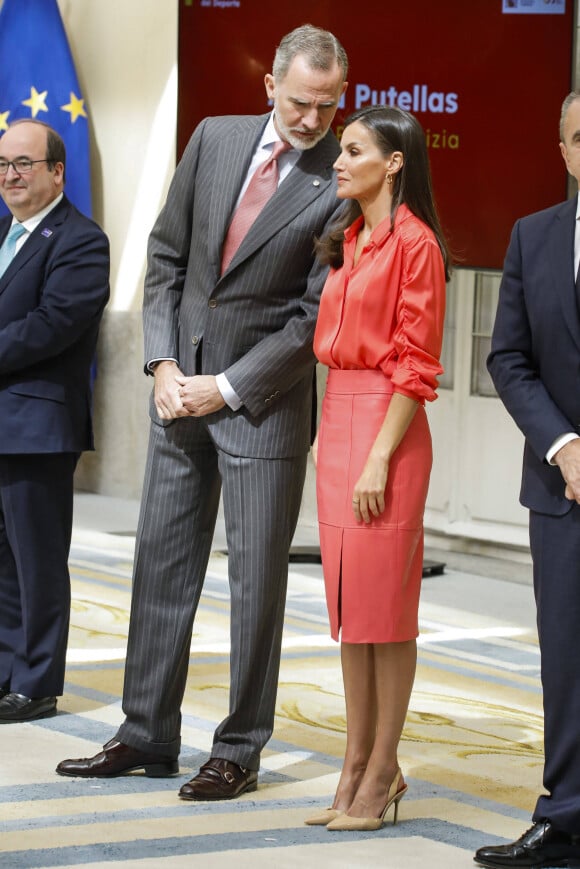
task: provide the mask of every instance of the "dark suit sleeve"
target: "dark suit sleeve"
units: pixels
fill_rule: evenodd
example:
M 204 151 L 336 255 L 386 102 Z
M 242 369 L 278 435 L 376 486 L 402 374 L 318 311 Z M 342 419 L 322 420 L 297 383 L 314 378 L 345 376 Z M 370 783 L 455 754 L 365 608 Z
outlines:
M 179 314 L 191 245 L 192 221 L 196 182 L 197 165 L 207 121 L 205 118 L 197 127 L 189 142 L 177 167 L 168 192 L 167 200 L 156 221 L 148 239 L 148 264 L 144 288 L 143 316 L 145 355 L 145 364 L 154 359 L 179 359 Z
M 22 272 L 28 282 L 38 287 L 37 305 L 0 329 L 0 374 L 14 373 L 56 356 L 75 343 L 100 317 L 109 295 L 109 245 L 105 234 L 92 222 L 82 218 L 64 222 L 46 260 L 40 255 L 33 257 Z
M 225 374 L 229 383 L 251 413 L 257 415 L 265 411 L 264 395 L 286 393 L 309 372 L 315 361 L 312 348 L 315 325 L 320 297 L 328 270 L 315 261 L 308 276 L 307 287 L 295 315 L 289 318 L 283 329 L 270 334 L 248 351 L 242 358 L 226 369 Z
M 534 260 L 528 263 L 527 249 L 536 250 L 538 240 L 526 235 L 526 221 L 518 221 L 513 230 L 505 261 L 492 340 L 492 348 L 487 362 L 489 371 L 498 393 L 506 408 L 524 435 L 539 460 L 543 461 L 548 450 L 559 435 L 576 429 L 554 402 L 543 381 L 535 347 L 538 342 L 537 333 L 543 326 L 541 311 L 537 303 L 531 319 L 528 299 L 531 293 L 539 297 L 550 288 L 536 285 L 538 268 Z

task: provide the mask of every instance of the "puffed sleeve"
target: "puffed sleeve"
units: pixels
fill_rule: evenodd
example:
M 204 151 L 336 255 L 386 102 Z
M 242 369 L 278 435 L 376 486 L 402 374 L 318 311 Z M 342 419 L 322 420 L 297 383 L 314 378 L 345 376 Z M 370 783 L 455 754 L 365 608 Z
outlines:
M 422 235 L 411 240 L 406 239 L 404 260 L 398 300 L 394 342 L 398 358 L 397 365 L 391 377 L 395 390 L 422 403 L 436 399 L 437 377 L 444 371 L 439 361 L 442 343 L 445 308 L 445 275 L 442 254 L 435 239 Z

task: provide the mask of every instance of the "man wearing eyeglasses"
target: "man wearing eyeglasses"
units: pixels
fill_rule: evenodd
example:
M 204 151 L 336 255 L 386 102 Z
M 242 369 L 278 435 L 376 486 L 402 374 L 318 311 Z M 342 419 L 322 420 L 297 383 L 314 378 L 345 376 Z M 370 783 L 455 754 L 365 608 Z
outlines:
M 12 124 L 0 139 L 0 194 L 13 216 L 0 219 L 0 724 L 34 720 L 56 714 L 57 698 L 63 691 L 70 604 L 70 582 L 67 564 L 72 529 L 73 473 L 81 451 L 93 448 L 91 417 L 90 372 L 101 316 L 109 294 L 109 249 L 107 237 L 91 220 L 79 213 L 64 195 L 65 147 L 57 133 L 39 121 L 19 121 Z

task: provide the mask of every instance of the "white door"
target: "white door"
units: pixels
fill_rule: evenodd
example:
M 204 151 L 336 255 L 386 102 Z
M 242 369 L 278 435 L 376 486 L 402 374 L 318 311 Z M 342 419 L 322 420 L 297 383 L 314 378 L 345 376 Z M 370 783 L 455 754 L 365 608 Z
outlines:
M 426 530 L 441 535 L 527 547 L 527 512 L 518 502 L 523 444 L 523 437 L 507 413 L 495 392 L 485 366 L 496 307 L 501 274 L 494 272 L 477 272 L 463 268 L 455 272 L 449 285 L 443 361 L 446 371 L 441 383 L 438 399 L 427 407 L 433 437 L 434 461 L 425 519 Z

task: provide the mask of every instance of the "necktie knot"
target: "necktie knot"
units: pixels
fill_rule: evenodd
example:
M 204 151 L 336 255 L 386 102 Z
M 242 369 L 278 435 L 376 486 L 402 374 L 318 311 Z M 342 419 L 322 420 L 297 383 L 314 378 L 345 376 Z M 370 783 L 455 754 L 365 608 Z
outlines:
M 292 146 L 286 142 L 281 141 L 277 141 L 274 145 L 269 160 L 277 160 L 280 155 L 291 149 Z
M 0 277 L 1 277 L 15 255 L 16 243 L 19 238 L 28 230 L 20 223 L 17 222 L 12 224 L 8 233 L 0 249 Z
M 21 223 L 15 222 L 17 223 L 13 223 L 6 237 L 4 244 L 12 242 L 16 244 L 17 240 L 26 232 L 26 228 Z

